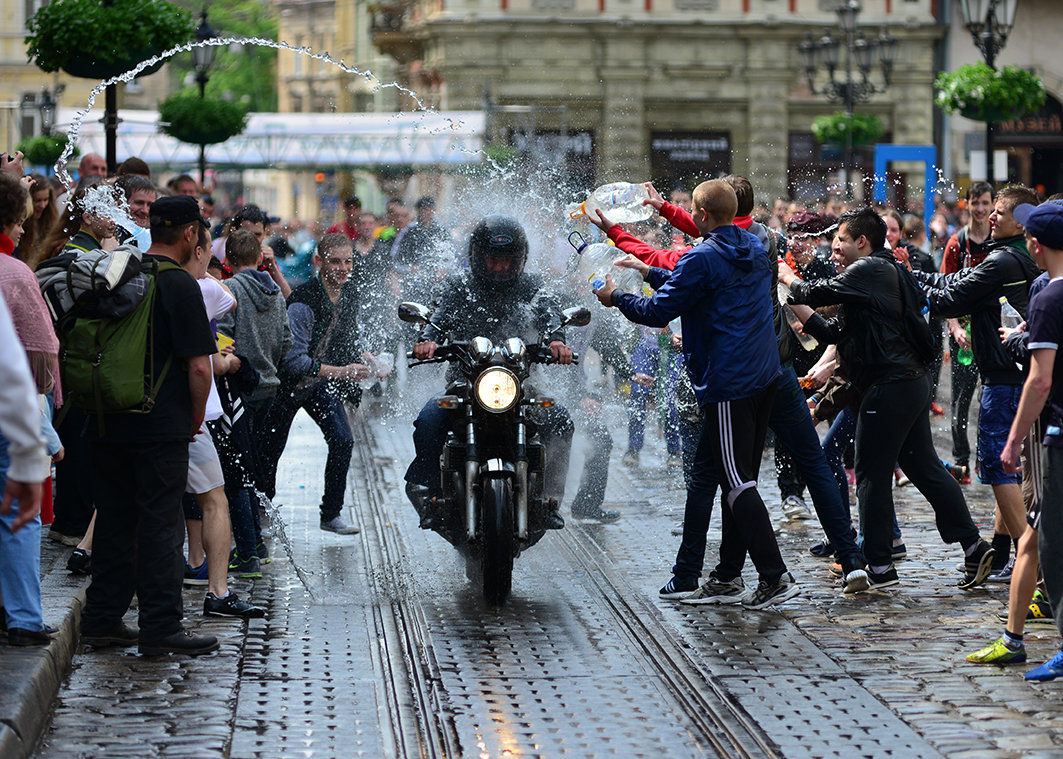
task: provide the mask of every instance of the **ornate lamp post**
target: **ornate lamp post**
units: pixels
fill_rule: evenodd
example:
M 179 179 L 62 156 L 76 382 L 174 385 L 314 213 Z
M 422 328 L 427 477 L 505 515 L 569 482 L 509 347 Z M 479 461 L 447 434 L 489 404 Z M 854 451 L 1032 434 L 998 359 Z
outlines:
M 868 39 L 857 25 L 857 18 L 862 9 L 859 0 L 841 0 L 836 8 L 841 33 L 840 38 L 831 36 L 830 30 L 826 30 L 820 39 L 814 40 L 810 32 L 798 48 L 808 85 L 813 94 L 824 96 L 831 103 L 843 103 L 847 119 L 851 121 L 854 104 L 868 101 L 874 94 L 884 92 L 889 86 L 896 54 L 897 42 L 884 27 L 878 38 Z M 852 200 L 853 143 L 850 129 L 844 148 L 844 179 L 846 200 Z M 882 71 L 883 86 L 876 86 L 870 79 L 876 51 Z M 816 72 L 821 63 L 827 68 L 830 81 L 818 90 L 815 85 Z M 844 49 L 844 67 L 840 70 L 841 54 Z M 859 79 L 854 79 L 854 62 L 859 74 Z
M 205 97 L 205 88 L 209 80 L 207 72 L 213 62 L 215 55 L 215 48 L 212 44 L 193 48 L 194 65 L 196 72 L 196 81 L 199 86 L 201 99 Z M 200 23 L 196 30 L 196 41 L 201 43 L 216 38 L 216 32 L 208 25 L 206 8 L 201 13 Z M 205 145 L 200 143 L 199 162 L 200 188 L 205 190 Z
M 964 24 L 972 36 L 974 43 L 982 53 L 983 59 L 990 68 L 995 70 L 995 60 L 997 55 L 1005 46 L 1009 34 L 1013 26 L 1018 0 L 960 0 L 959 4 Z M 994 142 L 995 122 L 986 120 L 986 180 L 995 187 L 994 168 Z
M 42 136 L 50 136 L 56 121 L 56 116 L 57 104 L 51 93 L 47 88 L 43 88 L 37 106 L 40 115 L 41 129 Z

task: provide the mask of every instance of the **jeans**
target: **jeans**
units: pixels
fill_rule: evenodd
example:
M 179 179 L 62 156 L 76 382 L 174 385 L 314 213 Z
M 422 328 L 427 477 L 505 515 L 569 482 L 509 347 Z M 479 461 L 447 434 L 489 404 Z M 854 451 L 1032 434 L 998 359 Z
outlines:
M 675 402 L 675 388 L 682 366 L 671 354 L 668 358 L 668 372 L 665 380 L 667 404 L 664 428 L 667 449 L 670 454 L 680 452 L 680 443 L 678 427 L 678 413 Z M 644 434 L 647 400 L 654 387 L 646 387 L 632 382 L 629 406 L 628 448 L 633 451 L 640 452 L 644 444 Z M 635 372 L 657 377 L 661 351 L 656 345 L 652 345 L 643 340 L 635 348 L 632 355 L 632 367 Z
M 818 517 L 828 538 L 836 547 L 839 560 L 847 567 L 861 564 L 860 554 L 851 532 L 851 520 L 822 448 L 794 370 L 790 367 L 784 367 L 776 386 L 768 423 L 779 441 L 793 452 L 795 465 L 805 479 Z M 707 533 L 717 481 L 715 472 L 702 471 L 699 486 L 702 492 L 696 500 L 688 496 L 684 520 L 684 535 L 673 570 L 673 574 L 700 576 L 703 566 Z M 736 539 L 730 524 L 730 516 L 725 508 L 723 515 L 723 535 L 720 548 L 720 561 L 715 573 L 722 579 L 728 580 L 740 575 L 746 552 Z M 708 497 L 703 494 L 711 487 Z
M 271 499 L 275 497 L 277 466 L 285 446 L 293 419 L 300 408 L 304 409 L 322 432 L 328 447 L 328 454 L 326 462 L 324 490 L 320 507 L 320 519 L 324 522 L 339 516 L 343 508 L 348 470 L 353 450 L 353 438 L 343 400 L 331 391 L 327 382 L 322 381 L 307 390 L 294 393 L 281 390 L 266 415 L 266 422 L 263 481 L 266 488 L 265 493 Z
M 93 478 L 92 451 L 95 441 L 95 433 L 87 430 L 88 416 L 85 411 L 71 407 L 65 410 L 65 415 L 57 430 L 65 449 L 64 458 L 56 464 L 53 532 L 65 535 L 80 536 L 86 534 L 94 509 L 91 488 L 86 486 Z
M 8 627 L 40 632 L 44 628 L 40 584 L 41 522 L 39 515 L 13 533 L 10 528 L 19 512 L 19 502 L 15 500 L 7 514 L 0 517 L 0 591 L 3 597 L 3 606 L 6 611 L 6 623 Z M 0 494 L 6 486 L 6 474 L 10 466 L 8 441 L 0 435 Z
M 972 520 L 960 486 L 940 462 L 933 445 L 929 419 L 931 385 L 926 375 L 917 378 L 873 385 L 864 394 L 858 415 L 855 437 L 857 490 L 864 533 L 864 553 L 870 566 L 891 565 L 892 541 L 895 512 L 892 493 L 893 468 L 896 462 L 934 509 L 938 531 L 944 543 L 960 542 L 965 548 L 978 540 L 978 531 Z
M 574 514 L 595 512 L 603 504 L 608 480 L 608 467 L 613 444 L 611 436 L 599 413 L 592 416 L 581 412 L 578 417 L 582 420 L 581 426 L 586 434 L 588 450 L 585 460 L 578 490 L 572 502 L 572 510 Z

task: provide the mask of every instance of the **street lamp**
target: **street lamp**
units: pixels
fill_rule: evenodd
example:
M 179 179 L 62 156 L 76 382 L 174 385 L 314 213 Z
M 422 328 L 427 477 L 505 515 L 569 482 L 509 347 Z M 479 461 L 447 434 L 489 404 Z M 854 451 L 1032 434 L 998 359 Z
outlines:
M 42 135 L 49 136 L 56 122 L 56 112 L 57 104 L 50 91 L 46 88 L 43 88 L 37 106 L 40 115 Z
M 207 72 L 213 62 L 215 55 L 215 47 L 211 45 L 201 45 L 193 48 L 193 55 L 196 74 L 196 80 L 199 86 L 201 99 L 205 97 L 205 89 L 209 79 Z M 217 35 L 207 22 L 207 13 L 205 7 L 202 12 L 199 25 L 196 30 L 196 43 L 203 43 L 215 39 Z M 205 190 L 205 145 L 201 144 L 199 155 L 200 190 Z
M 995 60 L 998 53 L 1004 48 L 1009 34 L 1013 26 L 1018 0 L 960 0 L 960 8 L 964 24 L 972 36 L 974 43 L 982 53 L 983 59 L 990 68 L 995 70 Z M 991 120 L 986 120 L 986 178 L 990 185 L 995 187 L 994 169 L 994 135 L 996 124 Z
M 890 83 L 896 54 L 897 42 L 885 27 L 877 37 L 869 39 L 858 27 L 857 19 L 862 9 L 859 0 L 842 0 L 835 9 L 841 33 L 841 39 L 832 36 L 829 29 L 816 41 L 810 32 L 797 47 L 811 94 L 825 96 L 829 103 L 844 103 L 847 120 L 851 125 L 854 104 L 867 102 L 874 94 L 884 92 Z M 853 146 L 850 128 L 844 148 L 844 179 L 846 200 L 852 200 L 851 177 L 853 165 Z M 815 83 L 816 73 L 821 63 L 828 69 L 829 82 L 817 91 Z M 882 73 L 883 86 L 876 86 L 870 79 L 876 52 Z M 838 77 L 842 48 L 845 52 L 843 80 Z M 860 75 L 859 79 L 854 79 L 854 62 Z

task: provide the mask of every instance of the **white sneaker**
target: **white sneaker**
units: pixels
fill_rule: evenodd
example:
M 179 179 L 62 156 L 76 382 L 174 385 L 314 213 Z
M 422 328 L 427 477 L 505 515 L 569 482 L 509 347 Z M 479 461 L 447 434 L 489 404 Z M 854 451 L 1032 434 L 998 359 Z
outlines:
M 809 519 L 813 516 L 808 506 L 800 496 L 794 495 L 790 495 L 785 498 L 782 504 L 782 509 L 785 516 L 791 520 L 800 520 Z
M 703 604 L 737 604 L 743 602 L 748 596 L 742 577 L 738 576 L 731 581 L 725 582 L 719 581 L 714 572 L 710 574 L 706 582 L 702 583 L 696 591 L 686 598 L 682 599 L 681 603 L 698 605 Z
M 348 535 L 360 533 L 360 528 L 347 522 L 342 515 L 338 515 L 332 519 L 327 521 L 321 521 L 320 526 L 321 530 L 331 532 L 342 535 Z
M 680 521 L 671 527 L 671 534 L 674 536 L 682 536 L 684 532 L 684 521 Z

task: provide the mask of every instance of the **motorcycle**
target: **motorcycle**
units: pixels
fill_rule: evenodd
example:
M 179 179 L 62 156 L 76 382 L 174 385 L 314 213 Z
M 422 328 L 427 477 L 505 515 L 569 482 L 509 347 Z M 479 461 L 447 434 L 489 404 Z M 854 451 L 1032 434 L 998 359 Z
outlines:
M 473 573 L 481 575 L 484 598 L 490 605 L 503 605 L 511 591 L 513 563 L 518 554 L 537 543 L 549 528 L 560 526 L 556 500 L 544 498 L 545 450 L 534 434 L 533 410 L 554 407 L 554 399 L 533 394 L 526 382 L 534 364 L 554 363 L 545 336 L 538 343 L 526 344 L 520 338 L 509 338 L 496 345 L 483 336 L 466 341 L 442 340 L 431 359 L 410 361 L 409 367 L 448 361 L 458 366 L 460 375 L 435 402 L 461 416 L 460 433 L 449 432 L 440 460 L 442 498 L 415 506 L 422 515 L 421 527 L 434 530 L 462 552 Z M 420 304 L 406 302 L 399 305 L 399 319 L 409 323 L 427 324 L 432 313 Z M 562 312 L 560 327 L 587 325 L 591 315 L 587 308 L 571 308 Z M 406 358 L 414 359 L 412 350 Z

